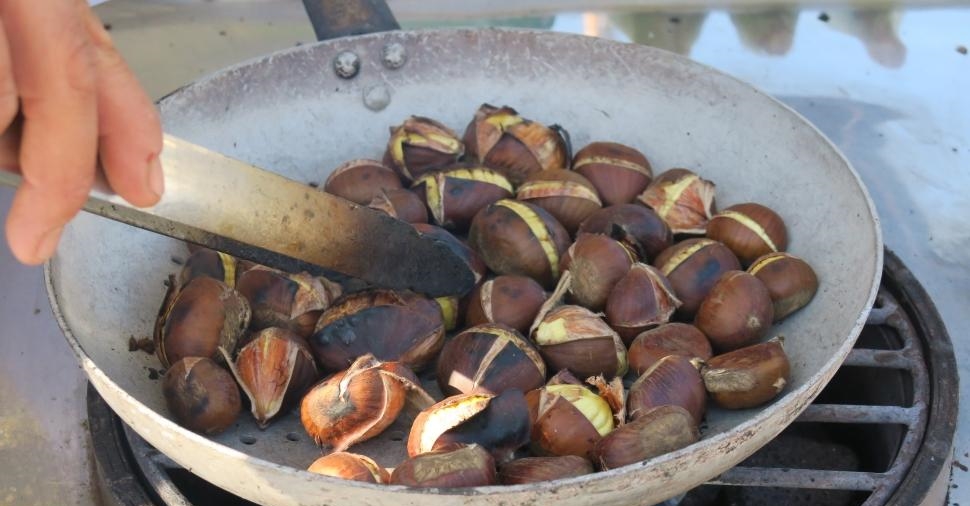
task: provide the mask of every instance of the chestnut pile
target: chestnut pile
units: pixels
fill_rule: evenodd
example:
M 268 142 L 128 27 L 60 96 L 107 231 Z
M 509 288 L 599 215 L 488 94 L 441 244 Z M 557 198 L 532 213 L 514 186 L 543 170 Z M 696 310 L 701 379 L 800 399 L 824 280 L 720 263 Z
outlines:
M 156 320 L 157 357 L 167 369 L 162 390 L 174 420 L 193 431 L 214 435 L 235 423 L 246 402 L 260 428 L 296 408 L 306 431 L 325 451 L 307 470 L 352 480 L 423 487 L 453 487 L 527 483 L 582 475 L 642 461 L 698 442 L 709 403 L 725 409 L 754 409 L 776 399 L 791 378 L 782 337 L 771 335 L 772 325 L 809 304 L 818 289 L 817 275 L 805 261 L 785 251 L 789 241 L 783 217 L 762 204 L 748 202 L 715 209 L 715 184 L 686 168 L 673 168 L 655 176 L 647 157 L 635 148 L 613 142 L 592 142 L 572 156 L 566 131 L 522 117 L 514 109 L 483 104 L 460 136 L 438 121 L 416 116 L 391 129 L 383 160 L 355 159 L 334 169 L 323 190 L 413 224 L 420 233 L 445 242 L 466 261 L 478 281 L 470 293 L 432 299 L 421 294 L 375 287 L 354 291 L 321 277 L 279 271 L 206 249 L 196 249 L 171 284 Z M 352 451 L 356 444 L 376 437 L 402 416 L 412 423 L 405 445 L 409 458 L 389 470 Z

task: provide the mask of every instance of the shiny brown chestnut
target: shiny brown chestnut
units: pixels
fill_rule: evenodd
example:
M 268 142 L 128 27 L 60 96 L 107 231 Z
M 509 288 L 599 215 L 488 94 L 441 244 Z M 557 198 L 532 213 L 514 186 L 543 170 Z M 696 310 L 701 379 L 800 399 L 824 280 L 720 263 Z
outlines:
M 715 209 L 715 199 L 716 185 L 690 170 L 682 168 L 675 168 L 663 172 L 652 181 L 638 198 L 639 201 L 651 208 L 666 222 L 674 234 L 705 234 L 705 228 Z
M 581 385 L 562 384 L 546 386 L 529 392 L 526 396 L 532 422 L 532 429 L 530 447 L 536 456 L 575 455 L 589 458 L 592 454 L 594 446 L 601 438 L 614 430 L 615 425 L 612 411 L 607 402 L 595 393 Z
M 429 237 L 442 242 L 456 255 L 464 260 L 473 274 L 475 283 L 479 283 L 488 272 L 488 267 L 480 254 L 465 242 L 459 239 L 450 232 L 441 227 L 424 223 L 415 223 L 411 225 L 422 235 Z
M 757 203 L 744 203 L 734 205 L 722 210 L 712 217 L 707 225 L 706 232 L 707 237 L 721 242 L 734 252 L 743 265 L 747 266 L 760 256 L 774 252 L 784 251 L 788 244 L 787 230 L 784 221 L 774 210 Z
M 538 122 L 524 118 L 514 109 L 508 106 L 496 107 L 489 104 L 482 104 L 476 112 L 466 128 L 463 138 L 468 156 L 486 165 L 500 171 L 515 185 L 522 184 L 530 174 L 548 169 L 565 169 L 570 161 L 565 143 L 556 131 Z
M 584 457 L 572 455 L 562 455 L 564 456 L 528 457 L 517 459 L 499 467 L 498 479 L 501 484 L 510 485 L 536 483 L 591 474 L 594 470 L 591 462 Z
M 224 283 L 204 275 L 190 280 L 185 286 L 180 288 L 171 279 L 168 292 L 157 316 L 154 331 L 156 355 L 164 368 L 186 357 L 206 357 L 220 361 L 224 360 L 217 350 L 222 347 L 231 353 L 235 351 L 237 341 L 249 325 L 251 314 L 249 304 L 241 294 Z
M 593 451 L 593 461 L 604 471 L 643 461 L 684 448 L 698 441 L 700 437 L 699 431 L 690 413 L 680 406 L 666 405 L 654 408 L 635 420 L 618 428 L 597 442 Z
M 305 272 L 293 274 L 262 266 L 255 266 L 240 274 L 237 283 L 237 291 L 246 298 L 251 310 L 250 330 L 256 331 L 271 327 L 279 327 L 291 330 L 305 339 L 311 334 L 317 321 L 324 310 L 330 306 L 342 293 L 341 285 L 322 277 L 315 277 Z
M 637 336 L 629 346 L 628 351 L 629 366 L 637 375 L 641 375 L 661 359 L 669 355 L 678 355 L 690 358 L 697 358 L 704 361 L 712 357 L 712 350 L 709 340 L 702 332 L 692 325 L 679 322 L 671 322 L 643 332 Z
M 317 378 L 317 368 L 311 352 L 304 339 L 292 331 L 281 328 L 271 327 L 258 332 L 250 342 L 240 350 L 234 362 L 226 356 L 232 373 L 250 402 L 251 411 L 259 427 L 264 429 L 277 414 L 295 404 Z
M 467 329 L 455 336 L 445 344 L 438 358 L 436 376 L 439 387 L 445 395 L 480 393 L 499 394 L 509 389 L 516 389 L 525 392 L 542 386 L 546 375 L 546 367 L 539 353 L 531 343 L 515 330 L 502 324 L 481 324 Z
M 546 210 L 561 223 L 570 234 L 574 234 L 582 221 L 595 211 L 602 207 L 602 203 L 593 184 L 577 172 L 557 168 L 542 171 L 532 174 L 517 188 L 516 199 L 534 204 Z
M 238 387 L 230 373 L 210 359 L 203 357 L 185 357 L 169 367 L 163 378 L 162 389 L 167 408 L 177 423 L 195 432 L 208 435 L 214 435 L 222 432 L 235 422 L 242 408 Z
M 651 262 L 659 253 L 673 244 L 673 236 L 669 227 L 652 209 L 640 204 L 616 204 L 593 212 L 579 227 L 577 234 L 589 233 L 606 235 L 624 244 L 634 251 L 640 261 Z
M 460 165 L 428 173 L 415 180 L 411 188 L 426 205 L 430 212 L 434 223 L 446 229 L 462 233 L 466 231 L 475 215 L 483 208 L 499 200 L 513 197 L 512 183 L 499 172 L 479 165 Z
M 415 370 L 419 370 L 430 364 L 444 345 L 444 324 L 440 307 L 435 301 L 412 292 L 377 289 L 369 289 L 344 296 L 324 311 L 308 341 L 320 366 L 329 371 L 345 370 L 357 357 L 369 353 L 384 361 L 399 361 Z
M 559 278 L 561 271 L 560 261 L 569 246 L 569 235 L 562 225 L 545 210 L 532 204 L 504 198 L 477 212 L 470 227 L 468 239 L 470 247 L 477 252 L 491 270 L 498 274 L 513 274 L 531 277 L 547 288 L 551 288 Z
M 751 274 L 763 282 L 769 291 L 774 307 L 774 321 L 780 321 L 808 304 L 813 298 L 817 292 L 819 283 L 817 275 L 809 264 L 803 259 L 784 252 L 767 254 L 755 260 L 747 270 Z
M 361 205 L 367 205 L 384 191 L 399 189 L 403 187 L 400 177 L 389 167 L 376 160 L 364 159 L 354 159 L 337 166 L 328 177 L 323 188 L 326 192 L 346 199 Z
M 532 337 L 550 370 L 568 369 L 580 378 L 585 378 L 602 374 L 608 378 L 625 375 L 627 368 L 626 349 L 620 337 L 600 316 L 581 306 L 563 305 L 548 312 L 537 326 Z
M 547 294 L 540 284 L 530 277 L 516 275 L 499 275 L 477 286 L 471 293 L 468 300 L 465 315 L 465 324 L 471 326 L 487 323 L 500 323 L 513 328 L 521 333 L 527 333 L 546 298 Z
M 686 320 L 693 318 L 702 301 L 719 278 L 728 271 L 741 269 L 740 263 L 734 254 L 724 244 L 705 238 L 695 238 L 678 242 L 660 253 L 652 264 L 659 269 L 669 281 L 677 297 L 682 303 L 675 313 L 676 317 Z
M 393 484 L 419 488 L 455 488 L 493 485 L 497 483 L 496 464 L 490 453 L 480 445 L 472 444 L 470 445 L 459 445 L 440 449 L 414 456 L 404 461 L 393 470 L 390 483 Z
M 681 304 L 665 276 L 657 268 L 641 263 L 635 263 L 610 291 L 605 307 L 605 315 L 611 327 L 616 330 L 627 346 L 642 332 L 648 329 L 668 322 L 675 311 Z
M 398 362 L 381 362 L 368 353 L 356 360 L 347 370 L 339 372 L 313 386 L 302 399 L 300 410 L 301 423 L 306 431 L 318 444 L 331 446 L 334 452 L 343 451 L 356 444 L 377 436 L 393 423 L 407 403 L 425 408 L 433 404 L 434 400 L 422 389 L 416 376 L 405 366 Z
M 323 456 L 314 461 L 306 470 L 312 473 L 355 481 L 377 484 L 386 484 L 390 482 L 390 473 L 367 456 L 348 452 L 335 452 Z
M 604 235 L 594 234 L 581 234 L 567 251 L 566 259 L 562 266 L 571 273 L 572 281 L 570 290 L 573 301 L 591 310 L 600 311 L 605 307 L 608 297 L 618 281 L 626 275 L 635 262 L 635 255 L 623 244 Z
M 763 283 L 751 274 L 743 271 L 729 271 L 718 280 L 700 305 L 693 324 L 708 337 L 714 350 L 719 353 L 733 350 L 755 343 L 766 334 L 773 321 L 773 305 L 767 289 Z
M 368 207 L 379 210 L 397 219 L 410 223 L 428 223 L 428 212 L 424 202 L 418 195 L 407 189 L 402 188 L 384 191 L 368 203 Z
M 676 355 L 668 355 L 656 363 L 639 377 L 630 387 L 627 402 L 628 416 L 630 420 L 636 420 L 655 407 L 670 404 L 679 406 L 687 410 L 693 418 L 695 424 L 700 424 L 706 411 L 707 393 L 698 368 L 701 364 L 698 360 Z
M 455 132 L 439 122 L 429 118 L 418 116 L 411 116 L 399 125 L 390 129 L 390 136 L 383 160 L 384 164 L 392 168 L 406 181 L 411 181 L 432 170 L 455 163 L 465 153 L 465 147 Z
M 198 248 L 190 254 L 179 273 L 178 280 L 178 286 L 186 286 L 188 282 L 197 277 L 204 276 L 212 278 L 222 282 L 231 288 L 235 288 L 236 279 L 240 271 L 237 267 L 237 259 L 227 254 L 206 248 Z
M 489 451 L 498 464 L 512 461 L 515 451 L 529 443 L 531 428 L 529 410 L 523 393 L 515 388 L 496 395 L 482 393 L 462 394 L 446 398 L 419 413 L 412 424 L 407 443 L 408 456 L 412 456 L 457 444 L 464 445 L 477 444 Z
M 770 401 L 782 392 L 790 380 L 790 364 L 783 347 L 782 339 L 775 337 L 765 342 L 738 349 L 712 358 L 706 362 L 701 372 L 705 386 L 714 402 L 722 408 L 731 409 L 741 409 L 757 407 Z
M 605 206 L 629 203 L 648 186 L 653 176 L 652 168 L 646 157 L 639 151 L 629 146 L 613 142 L 592 142 L 577 152 L 573 159 L 572 169 L 586 177 L 596 188 Z

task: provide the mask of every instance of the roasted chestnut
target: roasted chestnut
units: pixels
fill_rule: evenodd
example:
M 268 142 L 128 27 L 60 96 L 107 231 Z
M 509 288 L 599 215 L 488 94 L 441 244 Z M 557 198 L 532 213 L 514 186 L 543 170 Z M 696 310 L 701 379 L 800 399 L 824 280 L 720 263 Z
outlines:
M 703 234 L 715 208 L 715 184 L 684 168 L 673 168 L 662 173 L 652 181 L 638 198 L 641 202 L 653 209 L 668 225 L 674 234 Z
M 207 248 L 200 248 L 192 252 L 184 264 L 178 276 L 178 286 L 186 286 L 188 282 L 197 277 L 204 276 L 212 278 L 222 282 L 231 288 L 235 287 L 236 279 L 239 272 L 236 259 L 230 255 Z
M 343 292 L 340 285 L 325 278 L 312 276 L 304 272 L 293 274 L 287 273 L 263 266 L 255 266 L 238 275 L 237 291 L 246 298 L 251 309 L 250 329 L 256 331 L 271 327 L 279 327 L 291 330 L 305 339 L 313 332 L 314 327 L 322 312 L 332 304 Z
M 432 170 L 455 163 L 465 153 L 465 147 L 455 132 L 439 122 L 425 117 L 411 116 L 398 126 L 391 128 L 391 132 L 383 160 L 385 165 L 392 168 L 407 181 L 411 181 Z
M 472 326 L 484 323 L 499 323 L 507 325 L 522 333 L 527 333 L 546 298 L 546 291 L 533 279 L 525 276 L 513 275 L 500 275 L 486 281 L 474 289 L 469 296 L 465 316 L 466 325 Z
M 435 301 L 412 292 L 377 289 L 371 289 L 347 295 L 338 300 L 322 314 L 309 341 L 317 361 L 325 370 L 334 371 L 345 369 L 358 357 L 368 353 L 383 361 L 399 361 L 415 370 L 419 370 L 428 365 L 437 355 L 444 343 L 444 324 L 440 307 Z
M 457 444 L 465 445 L 477 444 L 489 451 L 498 464 L 512 460 L 514 452 L 529 442 L 531 428 L 528 408 L 523 393 L 515 388 L 496 395 L 481 393 L 465 394 L 449 397 L 422 411 L 413 422 L 407 443 L 408 456 L 412 456 Z
M 586 177 L 597 190 L 605 206 L 630 203 L 645 189 L 653 177 L 652 168 L 648 160 L 640 151 L 622 144 L 611 142 L 592 142 L 577 152 L 573 159 L 572 169 Z
M 474 276 L 475 284 L 479 283 L 483 277 L 487 274 L 488 268 L 480 255 L 468 245 L 443 228 L 435 225 L 420 223 L 411 224 L 421 235 L 431 237 L 442 242 L 453 252 L 465 261 Z
M 367 456 L 348 452 L 335 452 L 320 457 L 309 466 L 307 471 L 318 474 L 356 481 L 378 484 L 386 484 L 390 482 L 390 473 Z
M 478 392 L 497 394 L 509 389 L 528 391 L 540 387 L 545 379 L 546 367 L 537 350 L 515 330 L 502 324 L 482 324 L 467 329 L 448 341 L 439 355 L 437 366 L 437 381 L 443 393 L 447 395 Z
M 602 374 L 607 377 L 621 376 L 627 372 L 626 348 L 618 334 L 596 314 L 584 307 L 572 305 L 563 305 L 552 310 L 545 315 L 534 331 L 533 338 L 550 370 L 568 369 L 581 378 L 585 378 Z
M 610 325 L 620 336 L 626 345 L 630 344 L 636 336 L 645 330 L 668 322 L 674 312 L 681 304 L 665 276 L 657 268 L 636 262 L 614 286 L 609 295 L 605 307 L 606 318 Z
M 536 483 L 579 476 L 593 473 L 594 470 L 590 461 L 583 457 L 572 455 L 565 455 L 561 456 L 537 457 L 527 457 L 514 460 L 504 465 L 500 466 L 498 476 L 499 482 L 505 485 Z
M 571 273 L 572 281 L 570 288 L 573 301 L 591 310 L 598 311 L 603 309 L 611 292 L 618 281 L 624 277 L 635 262 L 635 255 L 623 244 L 604 235 L 594 234 L 581 234 L 567 251 L 567 258 L 563 263 L 563 268 Z
M 223 361 L 218 349 L 223 348 L 231 353 L 235 351 L 237 341 L 249 325 L 251 313 L 249 305 L 244 297 L 224 283 L 209 277 L 203 276 L 192 279 L 180 289 L 171 279 L 168 292 L 159 312 L 154 329 L 154 338 L 156 354 L 163 367 L 167 367 L 185 357 L 205 357 Z
M 694 325 L 707 336 L 716 352 L 721 353 L 753 344 L 762 338 L 767 332 L 773 322 L 773 305 L 767 289 L 763 283 L 751 274 L 743 271 L 729 271 L 718 280 L 705 298 L 697 312 Z
M 682 303 L 675 313 L 676 317 L 686 320 L 693 318 L 702 301 L 715 283 L 723 274 L 731 270 L 739 270 L 741 266 L 735 255 L 722 243 L 704 238 L 695 238 L 678 242 L 658 255 L 653 264 L 666 276 L 677 297 Z
M 818 288 L 818 277 L 810 265 L 804 260 L 788 253 L 779 252 L 766 254 L 758 259 L 746 270 L 764 283 L 772 299 L 774 311 L 774 321 L 779 321 L 805 306 L 812 300 Z
M 360 357 L 346 370 L 337 373 L 315 385 L 302 399 L 300 411 L 301 422 L 305 430 L 318 444 L 331 446 L 334 452 L 343 451 L 355 444 L 368 440 L 378 435 L 393 423 L 407 403 L 424 409 L 433 404 L 433 399 L 421 388 L 417 379 L 410 370 L 399 362 L 381 362 L 368 353 Z
M 576 172 L 556 168 L 533 173 L 517 188 L 516 196 L 518 200 L 529 202 L 543 208 L 561 223 L 568 232 L 574 234 L 582 221 L 603 206 L 593 184 L 580 174 Z
M 383 192 L 374 198 L 368 205 L 368 207 L 379 210 L 397 219 L 410 223 L 428 223 L 428 214 L 426 206 L 422 199 L 412 191 L 403 188 L 388 190 Z
M 714 215 L 707 225 L 706 233 L 707 237 L 721 242 L 734 252 L 743 265 L 747 266 L 760 256 L 774 252 L 785 251 L 788 242 L 786 226 L 781 217 L 771 209 L 758 203 L 743 203 L 728 207 Z
M 592 456 L 593 447 L 601 438 L 614 430 L 614 418 L 610 407 L 606 401 L 586 387 L 579 385 L 562 384 L 546 386 L 528 393 L 526 399 L 529 405 L 532 428 L 530 447 L 537 456 L 564 455 L 575 455 L 588 458 Z
M 489 452 L 479 445 L 473 444 L 445 448 L 417 455 L 406 460 L 393 470 L 390 483 L 412 487 L 433 488 L 455 488 L 494 485 L 497 481 L 495 462 Z
M 516 274 L 531 277 L 547 288 L 553 287 L 560 275 L 560 261 L 569 246 L 570 236 L 560 223 L 543 209 L 532 204 L 504 198 L 478 211 L 470 227 L 468 240 L 470 245 L 481 257 L 489 268 L 498 274 Z
M 556 131 L 537 122 L 521 117 L 515 109 L 505 106 L 498 108 L 488 104 L 482 104 L 466 128 L 463 138 L 468 156 L 486 165 L 502 172 L 515 186 L 523 183 L 530 174 L 548 169 L 565 169 L 570 160 L 565 143 Z
M 684 448 L 698 441 L 700 437 L 699 431 L 691 415 L 683 407 L 672 405 L 665 405 L 654 408 L 638 418 L 618 428 L 598 441 L 593 452 L 593 459 L 603 471 L 643 461 Z
M 230 373 L 208 358 L 202 357 L 186 357 L 178 361 L 168 368 L 163 378 L 162 389 L 166 405 L 176 422 L 192 431 L 208 435 L 214 435 L 222 432 L 235 422 L 241 409 L 241 401 L 237 385 Z
M 707 393 L 699 371 L 700 362 L 680 355 L 668 355 L 656 363 L 639 377 L 630 387 L 627 402 L 628 418 L 633 421 L 644 415 L 650 410 L 658 406 L 670 404 L 679 406 L 687 410 L 693 418 L 695 424 L 700 424 L 706 411 Z
M 701 372 L 705 386 L 714 402 L 722 408 L 731 409 L 741 409 L 757 407 L 766 403 L 782 392 L 790 380 L 790 364 L 780 338 L 775 337 L 766 342 L 744 347 L 712 358 L 706 362 Z
M 231 370 L 240 386 L 249 399 L 252 413 L 259 427 L 266 428 L 273 417 L 296 402 L 317 378 L 316 365 L 308 346 L 300 336 L 286 329 L 271 327 L 258 332 L 253 339 L 239 351 L 234 363 L 227 357 L 227 362 L 231 364 Z
M 670 355 L 678 355 L 690 358 L 695 358 L 705 361 L 713 355 L 709 340 L 702 332 L 692 325 L 678 322 L 672 322 L 643 332 L 637 336 L 629 346 L 628 351 L 629 366 L 638 376 L 642 374 L 664 357 Z
M 457 166 L 425 174 L 413 182 L 412 189 L 430 210 L 434 223 L 446 229 L 465 233 L 476 213 L 486 206 L 499 200 L 513 197 L 513 188 L 511 182 L 503 175 L 497 171 L 480 166 Z
M 606 235 L 624 244 L 634 251 L 640 260 L 646 262 L 652 262 L 659 253 L 673 244 L 673 236 L 669 227 L 651 208 L 638 204 L 617 204 L 595 211 L 579 226 L 578 234 L 589 233 Z
M 335 168 L 328 177 L 324 185 L 324 191 L 362 205 L 366 205 L 383 192 L 403 188 L 402 183 L 399 176 L 390 168 L 379 161 L 367 159 L 358 159 L 348 161 Z

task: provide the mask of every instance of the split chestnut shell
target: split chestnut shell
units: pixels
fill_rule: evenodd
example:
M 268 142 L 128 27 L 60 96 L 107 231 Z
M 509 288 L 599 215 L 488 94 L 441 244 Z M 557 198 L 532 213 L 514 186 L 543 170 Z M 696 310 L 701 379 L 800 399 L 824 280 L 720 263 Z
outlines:
M 367 483 L 386 484 L 390 482 L 390 473 L 369 457 L 363 455 L 347 452 L 335 452 L 320 457 L 309 466 L 307 471 L 318 474 Z
M 534 346 L 515 330 L 501 324 L 483 324 L 469 328 L 455 336 L 446 343 L 438 359 L 436 377 L 442 392 L 448 395 L 475 393 L 499 394 L 509 389 L 516 389 L 525 392 L 542 386 L 546 373 L 545 364 Z
M 635 420 L 615 430 L 596 443 L 592 458 L 602 470 L 608 470 L 643 461 L 683 448 L 698 441 L 700 436 L 697 426 L 691 415 L 682 407 L 671 405 L 665 405 L 654 408 Z
M 657 268 L 637 262 L 614 286 L 607 299 L 605 309 L 606 318 L 612 328 L 617 332 L 628 346 L 636 336 L 645 330 L 668 322 L 675 311 L 681 304 L 665 276 Z
M 546 386 L 530 392 L 526 395 L 532 422 L 531 447 L 534 453 L 540 456 L 560 455 L 575 455 L 589 458 L 592 454 L 594 445 L 604 436 L 614 430 L 615 425 L 612 411 L 608 403 L 598 395 L 582 385 L 561 384 Z
M 602 375 L 608 378 L 625 375 L 628 367 L 625 347 L 619 335 L 595 313 L 581 306 L 565 305 L 556 308 L 546 314 L 534 331 L 533 339 L 550 370 L 568 369 L 580 378 Z
M 237 385 L 230 373 L 210 359 L 202 357 L 188 357 L 180 360 L 168 368 L 163 379 L 162 390 L 168 410 L 179 424 L 195 432 L 210 435 L 221 433 L 235 422 L 241 410 L 241 401 Z
M 316 277 L 304 272 L 292 274 L 263 266 L 255 266 L 239 275 L 237 289 L 247 300 L 252 311 L 250 330 L 256 331 L 271 327 L 285 328 L 304 338 L 309 336 L 321 314 L 342 292 L 341 286 L 322 277 Z

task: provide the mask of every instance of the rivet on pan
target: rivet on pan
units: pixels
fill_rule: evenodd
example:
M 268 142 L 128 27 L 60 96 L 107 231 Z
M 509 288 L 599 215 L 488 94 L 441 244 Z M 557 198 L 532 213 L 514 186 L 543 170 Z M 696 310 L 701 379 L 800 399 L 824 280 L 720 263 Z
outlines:
M 347 79 L 353 78 L 360 71 L 360 58 L 354 53 L 350 51 L 343 51 L 336 56 L 333 61 L 334 70 L 339 77 Z
M 396 69 L 401 67 L 406 63 L 407 57 L 406 49 L 401 43 L 395 42 L 391 42 L 383 46 L 382 53 L 382 61 L 385 67 L 392 69 Z
M 372 111 L 379 111 L 387 107 L 391 99 L 390 92 L 386 86 L 382 84 L 378 84 L 366 88 L 363 92 L 363 101 L 365 106 Z

